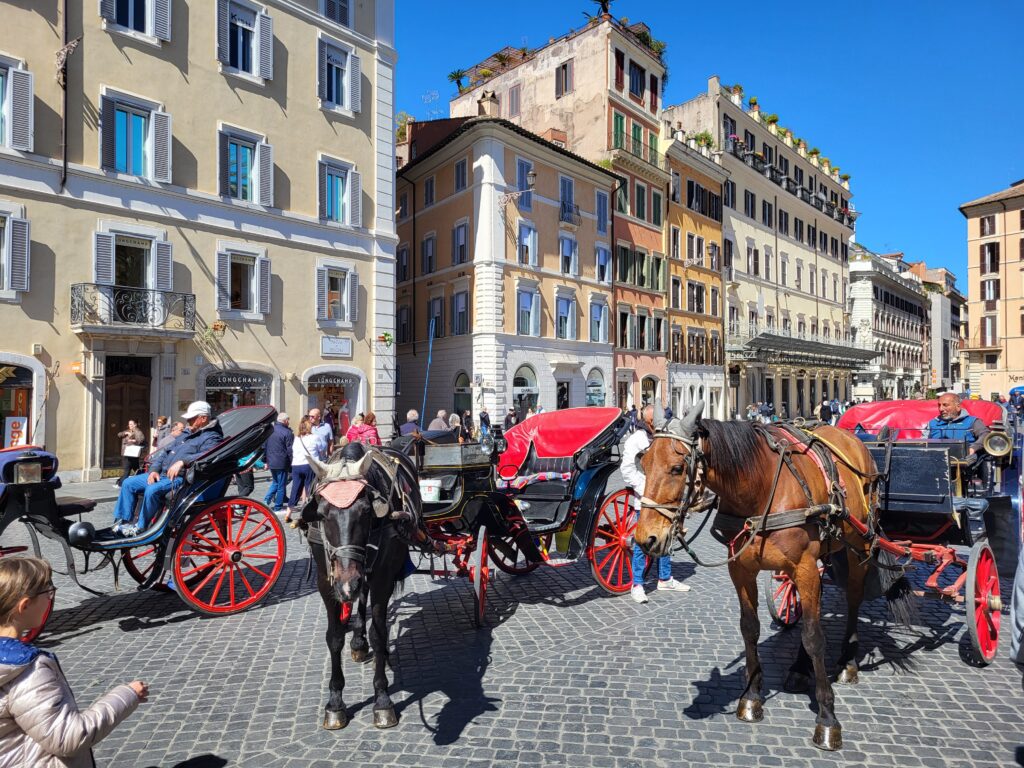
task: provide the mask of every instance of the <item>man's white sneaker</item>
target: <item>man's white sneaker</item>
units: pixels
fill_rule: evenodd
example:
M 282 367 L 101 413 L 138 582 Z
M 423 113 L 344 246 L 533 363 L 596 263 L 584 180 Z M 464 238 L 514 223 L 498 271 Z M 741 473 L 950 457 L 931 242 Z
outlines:
M 658 582 L 657 586 L 657 590 L 676 591 L 686 592 L 691 590 L 690 585 L 677 581 L 674 577 L 667 580 Z
M 649 600 L 642 585 L 633 585 L 630 591 L 631 598 L 638 603 L 647 603 Z

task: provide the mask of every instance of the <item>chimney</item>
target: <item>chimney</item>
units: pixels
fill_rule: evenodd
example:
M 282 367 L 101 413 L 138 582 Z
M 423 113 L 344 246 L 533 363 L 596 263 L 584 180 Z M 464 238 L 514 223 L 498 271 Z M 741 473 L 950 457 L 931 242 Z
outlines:
M 478 116 L 499 117 L 499 102 L 493 90 L 484 90 L 478 100 Z

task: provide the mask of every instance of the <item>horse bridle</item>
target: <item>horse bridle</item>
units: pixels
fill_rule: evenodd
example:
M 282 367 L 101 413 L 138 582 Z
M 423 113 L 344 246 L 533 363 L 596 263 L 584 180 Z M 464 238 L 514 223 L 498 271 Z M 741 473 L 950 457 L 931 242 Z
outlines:
M 657 431 L 651 439 L 667 438 L 681 442 L 688 448 L 685 456 L 687 480 L 685 490 L 677 505 L 660 504 L 645 496 L 641 497 L 641 509 L 653 509 L 671 522 L 673 536 L 682 537 L 682 525 L 687 511 L 695 500 L 703 494 L 703 479 L 707 464 L 705 455 L 701 448 L 699 436 L 687 437 L 666 431 Z M 678 455 L 682 455 L 673 444 L 672 449 Z

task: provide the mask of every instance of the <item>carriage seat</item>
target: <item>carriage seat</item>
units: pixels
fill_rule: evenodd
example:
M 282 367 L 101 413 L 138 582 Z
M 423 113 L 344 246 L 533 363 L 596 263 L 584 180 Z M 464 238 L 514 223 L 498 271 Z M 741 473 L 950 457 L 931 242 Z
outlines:
M 96 500 L 80 497 L 65 496 L 56 498 L 58 516 L 67 517 L 76 515 L 80 515 L 91 511 L 96 507 Z
M 497 487 L 504 489 L 520 491 L 532 497 L 555 498 L 564 498 L 568 496 L 573 469 L 573 457 L 538 457 L 535 446 L 531 444 L 526 458 L 512 478 L 498 480 Z

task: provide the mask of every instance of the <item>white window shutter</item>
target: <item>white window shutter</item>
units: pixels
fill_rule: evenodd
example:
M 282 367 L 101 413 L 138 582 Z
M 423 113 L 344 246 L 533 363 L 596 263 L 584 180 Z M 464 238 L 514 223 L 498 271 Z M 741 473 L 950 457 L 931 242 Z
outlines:
M 264 142 L 259 142 L 256 147 L 256 162 L 258 169 L 258 197 L 257 202 L 261 205 L 267 207 L 273 207 L 274 199 L 274 181 L 273 176 L 274 170 L 273 149 L 271 145 Z
M 99 0 L 99 12 L 102 18 L 109 22 L 116 22 L 115 4 L 115 0 Z
M 154 245 L 156 270 L 156 282 L 155 289 L 161 291 L 173 291 L 173 245 L 169 242 L 161 241 L 157 241 Z
M 319 99 L 323 101 L 327 101 L 327 77 L 328 73 L 327 62 L 327 52 L 326 45 L 323 40 L 318 40 L 318 81 L 317 86 Z
M 224 311 L 230 310 L 231 306 L 230 287 L 230 277 L 231 258 L 230 253 L 221 251 L 216 254 L 217 264 L 216 278 L 217 284 L 217 310 Z
M 153 0 L 154 20 L 153 33 L 156 38 L 166 41 L 170 41 L 171 37 L 171 0 Z
M 537 337 L 541 335 L 541 326 L 540 321 L 541 307 L 540 296 L 539 292 L 532 295 L 531 306 L 531 335 Z
M 271 311 L 271 266 L 270 259 L 266 257 L 257 257 L 257 270 L 259 297 L 258 311 L 265 316 L 269 315 Z
M 538 243 L 537 230 L 534 228 L 530 228 L 530 246 L 529 253 L 530 265 L 536 267 L 538 264 Z
M 95 232 L 94 237 L 94 279 L 97 284 L 112 285 L 114 281 L 114 236 L 107 233 Z
M 348 71 L 349 83 L 350 109 L 355 113 L 361 112 L 361 61 L 359 56 L 353 53 L 349 55 L 349 73 Z
M 358 274 L 354 271 L 350 271 L 347 276 L 347 280 L 349 295 L 349 321 L 355 324 L 359 319 L 359 279 Z
M 230 43 L 229 4 L 228 0 L 217 0 L 217 58 L 223 65 L 228 65 L 230 61 Z
M 274 43 L 273 28 L 273 19 L 267 13 L 259 13 L 256 19 L 256 35 L 259 47 L 259 59 L 258 64 L 260 77 L 267 80 L 272 80 L 274 71 L 273 47 Z
M 33 73 L 23 69 L 9 69 L 10 87 L 10 146 L 14 149 L 26 152 L 32 152 L 34 145 L 34 77 Z
M 349 204 L 349 225 L 357 227 L 361 227 L 363 224 L 361 210 L 362 193 L 361 188 L 361 174 L 354 168 L 348 172 Z
M 20 218 L 11 217 L 8 222 L 11 229 L 10 244 L 9 283 L 7 287 L 12 290 L 28 292 L 30 283 L 30 252 L 31 248 L 30 227 L 28 220 Z
M 323 320 L 327 319 L 327 271 L 325 268 L 317 268 L 316 273 L 316 316 L 318 320 Z
M 571 272 L 573 276 L 579 276 L 579 250 L 577 241 L 573 240 L 572 243 L 572 255 Z
M 172 120 L 170 114 L 162 111 L 154 111 L 151 115 L 151 122 L 153 157 L 153 179 L 158 182 L 171 183 L 172 177 Z

